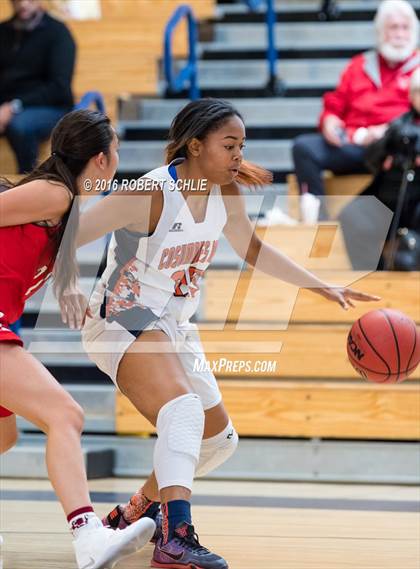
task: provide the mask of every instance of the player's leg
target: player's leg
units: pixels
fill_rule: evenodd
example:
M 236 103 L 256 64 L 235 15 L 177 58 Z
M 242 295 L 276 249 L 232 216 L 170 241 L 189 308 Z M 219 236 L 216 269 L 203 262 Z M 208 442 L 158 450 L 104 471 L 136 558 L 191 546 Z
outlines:
M 203 439 L 200 452 L 199 465 L 202 475 L 211 471 L 231 456 L 236 448 L 238 439 L 223 403 L 221 402 L 205 411 L 205 418 Z M 132 496 L 130 501 L 125 507 L 117 506 L 103 521 L 113 527 L 125 527 L 126 522 L 133 522 L 142 515 L 152 515 L 157 510 L 151 507 L 152 502 L 158 503 L 160 499 L 159 490 L 155 474 L 153 471 L 142 488 Z M 187 351 L 179 355 L 189 389 L 201 395 L 210 402 L 220 401 L 221 397 L 214 375 L 210 372 L 200 374 L 194 371 L 194 361 L 196 357 L 204 358 L 201 344 L 197 335 L 193 335 L 190 341 Z M 226 450 L 221 458 L 219 452 L 218 464 L 209 470 L 208 462 L 210 457 L 214 459 L 214 454 L 220 449 Z M 124 517 L 120 516 L 124 510 Z
M 205 411 L 205 430 L 200 452 L 200 456 L 196 471 L 196 477 L 205 476 L 226 462 L 236 451 L 238 444 L 238 436 L 222 401 L 218 405 Z
M 0 381 L 1 404 L 38 426 L 47 436 L 46 458 L 49 477 L 66 514 L 74 537 L 74 546 L 79 567 L 84 567 L 90 560 L 92 569 L 102 567 L 104 563 L 119 559 L 137 550 L 149 540 L 154 530 L 154 523 L 149 520 L 141 520 L 123 532 L 114 532 L 105 528 L 94 513 L 90 500 L 83 460 L 80 438 L 83 426 L 83 410 L 56 381 L 46 368 L 21 347 L 14 344 L 0 343 L 0 357 L 2 364 L 2 371 Z
M 190 499 L 192 484 L 199 457 L 202 438 L 204 430 L 204 413 L 200 398 L 191 391 L 182 365 L 165 333 L 159 330 L 143 332 L 127 351 L 119 365 L 117 377 L 118 386 L 140 412 L 156 427 L 158 436 L 154 454 L 154 468 L 162 506 L 162 534 L 156 544 L 152 562 L 153 567 L 180 568 L 196 564 L 204 569 L 227 569 L 227 564 L 223 559 L 200 545 L 196 539 L 191 519 Z M 155 347 L 153 354 L 147 351 L 152 342 Z
M 195 476 L 203 476 L 215 469 L 232 456 L 238 446 L 238 436 L 232 424 L 222 401 L 220 391 L 213 373 L 209 371 L 197 371 L 197 369 L 208 370 L 198 330 L 190 324 L 183 336 L 184 340 L 183 348 L 179 354 L 179 358 L 190 390 L 198 394 L 205 406 L 205 422 L 203 440 L 201 444 L 199 462 L 196 469 Z M 160 497 L 155 473 L 153 472 L 142 487 L 130 499 L 129 504 L 116 506 L 104 520 L 104 524 L 114 527 L 126 527 L 127 523 L 131 523 L 144 515 L 151 515 L 160 526 L 160 518 L 156 516 Z M 201 364 L 197 367 L 197 361 Z
M 195 476 L 204 476 L 225 462 L 235 452 L 238 441 L 238 437 L 233 427 L 223 403 L 205 411 L 205 422 L 203 439 L 201 445 L 199 461 L 196 469 Z M 152 517 L 160 525 L 159 509 L 160 495 L 155 473 L 153 471 L 142 487 L 132 496 L 126 505 L 117 505 L 103 520 L 103 524 L 115 528 L 123 528 L 144 516 Z
M 2 371 L 0 380 L 1 404 L 32 422 L 48 435 L 46 457 L 50 479 L 59 497 L 66 515 L 77 509 L 90 504 L 81 451 L 80 438 L 83 426 L 83 410 L 55 380 L 44 366 L 18 345 L 0 344 Z
M 16 422 L 16 417 L 14 413 L 9 412 L 4 408 L 0 407 L 0 454 L 4 453 L 10 449 L 16 444 L 18 437 Z
M 118 368 L 117 381 L 119 389 L 151 423 L 157 427 L 158 435 L 162 438 L 168 438 L 166 422 L 174 430 L 183 428 L 178 423 L 178 416 L 184 417 L 190 405 L 192 414 L 185 426 L 192 439 L 191 447 L 196 445 L 197 440 L 201 441 L 204 425 L 204 414 L 198 397 L 192 393 L 186 380 L 184 371 L 173 349 L 168 336 L 160 330 L 144 331 L 130 347 L 122 358 Z M 190 452 L 190 457 L 187 453 L 174 451 L 170 458 L 176 467 L 177 460 L 181 460 L 181 470 L 186 470 L 184 477 L 184 485 L 168 484 L 169 475 L 160 460 L 158 442 L 154 460 L 158 470 L 157 477 L 160 486 L 159 497 L 164 501 L 186 498 L 190 499 L 192 479 L 198 457 L 194 456 L 194 448 Z M 159 355 L 146 351 L 153 342 Z M 172 439 L 166 441 L 168 448 L 175 446 Z M 182 403 L 187 400 L 187 407 Z M 160 484 L 163 479 L 164 485 Z
M 167 405 L 171 406 L 171 402 L 182 401 L 190 392 L 183 370 L 176 355 L 172 353 L 173 347 L 167 335 L 158 329 L 154 331 L 145 331 L 127 351 L 119 364 L 117 378 L 118 386 L 137 408 L 152 424 L 157 425 L 160 412 L 162 418 Z M 187 463 L 181 466 L 187 469 L 184 486 L 174 486 L 164 482 L 160 489 L 154 473 L 144 487 L 131 497 L 130 502 L 124 506 L 117 506 L 103 521 L 112 527 L 124 527 L 140 517 L 149 515 L 156 516 L 159 510 L 160 503 L 180 501 L 186 510 L 183 515 L 191 519 L 189 508 L 190 490 L 197 460 L 185 455 L 180 454 L 181 462 Z M 165 477 L 164 473 L 160 472 L 159 449 L 156 448 L 154 462 L 159 478 Z M 169 444 L 162 438 L 167 437 L 164 423 L 160 430 L 158 426 L 158 444 Z M 142 347 L 150 346 L 154 342 L 159 354 L 142 351 Z M 199 409 L 200 420 L 204 421 L 201 405 L 195 397 L 196 414 Z M 176 464 L 171 464 L 178 459 L 172 456 L 169 460 L 172 472 L 176 471 Z M 202 426 L 198 430 L 195 439 L 202 438 Z M 194 431 L 194 423 L 186 427 Z
M 4 453 L 11 449 L 16 443 L 18 438 L 18 435 L 16 423 L 16 415 L 0 405 L 0 454 Z M 0 569 L 4 568 L 3 567 L 2 562 L 2 552 L 1 550 L 3 542 L 3 538 L 0 534 Z
M 214 470 L 230 458 L 236 450 L 238 445 L 238 437 L 223 403 L 221 393 L 216 379 L 207 362 L 197 326 L 189 323 L 184 332 L 184 342 L 180 358 L 191 389 L 200 396 L 205 412 L 205 426 L 204 435 L 200 451 L 200 456 L 196 471 L 196 477 L 203 476 Z

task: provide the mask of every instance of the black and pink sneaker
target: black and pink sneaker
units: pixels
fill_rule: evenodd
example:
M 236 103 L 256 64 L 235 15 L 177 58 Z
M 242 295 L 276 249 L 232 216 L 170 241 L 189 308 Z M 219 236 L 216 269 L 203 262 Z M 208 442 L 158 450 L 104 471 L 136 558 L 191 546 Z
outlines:
M 112 529 L 125 529 L 129 524 L 125 519 L 123 515 L 123 509 L 121 505 L 117 505 L 109 514 L 102 519 L 102 523 L 103 525 Z
M 151 567 L 155 568 L 178 569 L 228 569 L 228 564 L 224 559 L 216 554 L 211 552 L 199 543 L 198 537 L 194 530 L 193 526 L 187 523 L 181 523 L 176 527 L 173 538 L 163 545 L 163 535 L 156 543 L 151 563 Z
M 123 508 L 121 505 L 117 505 L 109 514 L 102 519 L 102 523 L 103 525 L 112 529 L 124 529 L 131 524 L 125 520 L 123 513 Z M 148 517 L 154 520 L 156 525 L 156 529 L 151 541 L 152 543 L 156 543 L 162 534 L 162 517 L 158 503 L 152 503 L 153 505 L 140 517 Z

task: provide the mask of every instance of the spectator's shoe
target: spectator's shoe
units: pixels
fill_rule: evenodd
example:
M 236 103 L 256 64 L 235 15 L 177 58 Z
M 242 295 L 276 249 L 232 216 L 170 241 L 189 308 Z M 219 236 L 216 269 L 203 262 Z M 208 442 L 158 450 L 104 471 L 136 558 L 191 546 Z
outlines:
M 91 531 L 85 530 L 73 541 L 73 545 L 76 557 L 78 569 L 112 569 L 122 559 L 131 555 L 143 547 L 149 542 L 155 531 L 155 522 L 149 518 L 143 518 L 124 529 L 119 529 L 113 530 L 110 528 L 102 526 L 95 526 Z
M 261 226 L 282 225 L 287 225 L 289 226 L 298 224 L 297 220 L 293 218 L 288 215 L 278 207 L 275 207 L 265 213 L 264 217 L 258 219 L 257 225 Z
M 169 540 L 166 544 L 163 544 L 163 535 L 156 543 L 151 563 L 151 567 L 155 568 L 178 569 L 228 569 L 228 564 L 223 558 L 211 552 L 199 543 L 197 534 L 195 534 L 193 526 L 187 523 L 180 523 L 176 529 L 173 538 Z
M 112 529 L 125 529 L 131 524 L 125 520 L 123 513 L 123 505 L 117 505 L 109 514 L 102 519 L 103 525 Z M 158 540 L 162 532 L 162 518 L 159 505 L 157 502 L 151 502 L 152 506 L 144 513 L 140 519 L 147 517 L 153 519 L 156 525 L 156 530 L 150 542 L 154 543 Z

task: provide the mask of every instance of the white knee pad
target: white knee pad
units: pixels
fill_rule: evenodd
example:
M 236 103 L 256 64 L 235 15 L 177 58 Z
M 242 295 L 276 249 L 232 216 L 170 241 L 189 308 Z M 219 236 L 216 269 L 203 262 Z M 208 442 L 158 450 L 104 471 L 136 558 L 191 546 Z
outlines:
M 229 424 L 224 430 L 213 437 L 203 440 L 202 442 L 199 461 L 196 471 L 196 477 L 204 476 L 214 470 L 230 458 L 234 453 L 238 445 L 238 435 L 229 419 Z
M 159 490 L 171 486 L 181 486 L 191 490 L 195 471 L 199 458 L 204 426 L 204 413 L 200 397 L 195 394 L 188 394 L 179 397 L 167 403 L 160 409 L 157 420 L 157 431 L 158 437 L 154 451 L 154 468 Z

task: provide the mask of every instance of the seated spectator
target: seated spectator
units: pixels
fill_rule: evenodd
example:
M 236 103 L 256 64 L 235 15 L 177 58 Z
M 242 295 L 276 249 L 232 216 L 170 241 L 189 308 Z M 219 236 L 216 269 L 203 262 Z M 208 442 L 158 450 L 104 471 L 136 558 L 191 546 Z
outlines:
M 37 159 L 39 142 L 47 139 L 58 120 L 74 106 L 71 85 L 75 59 L 75 44 L 67 27 L 44 11 L 40 0 L 12 0 L 14 14 L 11 19 L 0 24 L 0 136 L 5 135 L 16 155 L 20 174 L 34 169 Z
M 380 5 L 374 20 L 377 34 L 377 49 L 355 56 L 346 67 L 336 90 L 328 93 L 324 97 L 324 105 L 319 124 L 321 133 L 302 135 L 295 140 L 293 151 L 294 164 L 301 192 L 308 192 L 321 197 L 324 193 L 322 172 L 327 169 L 336 174 L 346 174 L 366 171 L 365 162 L 367 145 L 382 137 L 387 127 L 388 123 L 410 109 L 408 95 L 410 76 L 420 64 L 420 53 L 416 49 L 418 38 L 419 23 L 413 7 L 406 0 L 385 0 Z M 321 210 L 321 215 L 326 216 L 326 212 Z
M 395 214 L 401 194 L 401 210 L 394 222 L 399 229 L 395 246 L 390 242 L 391 229 L 385 240 L 385 247 L 378 268 L 387 268 L 391 259 L 394 270 L 420 270 L 420 66 L 411 77 L 410 88 L 411 109 L 390 124 L 383 138 L 369 145 L 366 150 L 367 163 L 375 178 L 360 196 L 374 196 Z M 344 208 L 340 215 L 341 225 L 349 255 L 354 269 L 375 269 L 383 244 L 380 238 L 381 226 L 386 219 L 390 221 L 389 212 L 380 211 L 377 203 L 357 198 Z M 400 193 L 405 190 L 402 185 L 404 174 L 408 169 L 412 170 L 407 178 L 405 194 Z M 392 255 L 392 248 L 396 254 Z

